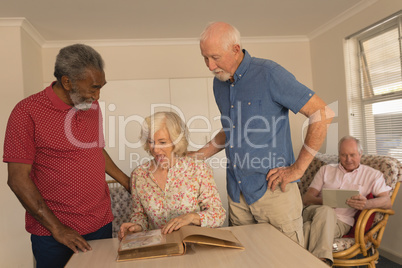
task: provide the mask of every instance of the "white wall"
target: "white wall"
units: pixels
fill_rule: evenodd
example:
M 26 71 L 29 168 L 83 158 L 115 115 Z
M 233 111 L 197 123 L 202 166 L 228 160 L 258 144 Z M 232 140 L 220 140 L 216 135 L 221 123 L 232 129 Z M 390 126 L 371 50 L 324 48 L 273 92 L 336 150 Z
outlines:
M 338 116 L 333 122 L 337 123 L 339 130 L 338 134 L 339 138 L 345 135 L 349 134 L 346 94 L 346 85 L 343 44 L 344 38 L 381 20 L 397 12 L 402 9 L 402 1 L 398 0 L 380 0 L 376 3 L 347 20 L 321 35 L 315 38 L 311 42 L 312 68 L 314 88 L 328 103 L 335 103 L 338 107 Z M 402 203 L 401 192 L 393 205 L 397 215 L 391 216 L 382 241 L 381 248 L 384 252 L 390 252 L 388 256 L 402 264 L 402 228 Z M 336 142 L 334 138 L 333 142 Z
M 22 67 L 22 71 L 23 85 L 24 96 L 29 96 L 37 92 L 39 87 L 43 84 L 42 57 L 42 49 L 40 45 L 35 41 L 32 38 L 23 28 L 21 34 L 21 47 Z
M 29 235 L 25 230 L 25 218 L 24 210 L 17 199 L 7 185 L 7 165 L 3 163 L 0 167 L 1 178 L 0 185 L 0 266 L 9 268 L 18 267 L 33 267 L 33 260 L 30 245 Z M 0 67 L 0 81 L 2 81 L 2 88 L 0 92 L 1 105 L 0 106 L 0 140 L 4 142 L 4 134 L 8 117 L 15 104 L 24 97 L 24 84 L 22 54 L 22 36 L 20 27 L 0 27 L 0 56 L 1 60 Z M 0 153 L 3 155 L 3 146 L 1 145 Z M 41 69 L 40 67 L 36 66 L 36 69 Z

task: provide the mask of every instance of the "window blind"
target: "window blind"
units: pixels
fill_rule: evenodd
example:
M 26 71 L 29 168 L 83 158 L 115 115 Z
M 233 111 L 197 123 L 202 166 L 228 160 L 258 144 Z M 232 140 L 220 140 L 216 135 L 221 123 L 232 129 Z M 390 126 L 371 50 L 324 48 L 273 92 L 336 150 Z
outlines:
M 402 100 L 401 33 L 402 11 L 392 16 L 347 38 L 345 43 L 346 59 L 347 92 L 350 134 L 361 140 L 365 153 L 371 154 L 388 155 L 402 161 Z

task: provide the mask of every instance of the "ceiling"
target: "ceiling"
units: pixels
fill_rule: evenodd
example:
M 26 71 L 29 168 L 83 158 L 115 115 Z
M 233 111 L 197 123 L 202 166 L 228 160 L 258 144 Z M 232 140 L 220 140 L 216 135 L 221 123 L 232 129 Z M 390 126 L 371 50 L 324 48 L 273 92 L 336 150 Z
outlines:
M 0 7 L 0 18 L 25 18 L 38 32 L 45 41 L 94 40 L 129 39 L 160 39 L 197 38 L 207 23 L 213 21 L 224 21 L 232 24 L 239 29 L 243 37 L 294 36 L 310 36 L 324 27 L 331 24 L 353 12 L 377 1 L 376 0 L 214 0 L 81 0 L 1 0 Z

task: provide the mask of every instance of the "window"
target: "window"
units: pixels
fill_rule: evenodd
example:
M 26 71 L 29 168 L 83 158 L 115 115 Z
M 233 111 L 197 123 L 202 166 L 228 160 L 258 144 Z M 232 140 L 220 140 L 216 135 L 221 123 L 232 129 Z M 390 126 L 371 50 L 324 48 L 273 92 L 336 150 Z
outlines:
M 350 134 L 361 140 L 365 153 L 370 154 L 389 155 L 402 161 L 402 95 L 401 40 L 402 10 L 392 16 L 347 38 L 345 43 L 346 55 L 347 94 L 348 100 L 349 124 Z

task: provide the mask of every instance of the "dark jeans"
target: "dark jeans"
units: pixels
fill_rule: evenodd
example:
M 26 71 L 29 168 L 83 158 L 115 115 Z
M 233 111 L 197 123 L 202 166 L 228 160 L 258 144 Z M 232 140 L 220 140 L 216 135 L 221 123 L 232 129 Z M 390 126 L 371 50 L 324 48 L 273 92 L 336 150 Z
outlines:
M 43 236 L 31 235 L 32 249 L 34 256 L 36 260 L 36 268 L 60 268 L 64 267 L 74 252 L 66 246 L 58 242 L 51 236 Z M 87 234 L 82 236 L 85 240 L 95 240 L 99 239 L 112 238 L 112 223 L 109 223 L 98 230 L 92 233 Z

